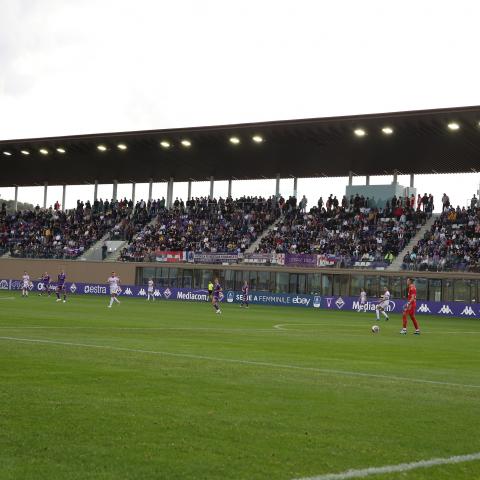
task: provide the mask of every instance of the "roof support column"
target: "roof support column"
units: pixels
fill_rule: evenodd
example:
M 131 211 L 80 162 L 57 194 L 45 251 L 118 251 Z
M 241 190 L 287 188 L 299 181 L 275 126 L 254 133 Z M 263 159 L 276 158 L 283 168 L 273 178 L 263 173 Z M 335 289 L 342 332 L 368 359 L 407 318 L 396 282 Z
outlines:
M 98 197 L 98 180 L 95 180 L 94 185 L 94 201 L 97 201 Z
M 173 188 L 174 180 L 171 176 L 167 184 L 167 209 L 170 209 L 172 206 L 173 192 Z
M 278 173 L 276 177 L 276 183 L 275 196 L 278 198 L 280 195 L 280 174 Z
M 136 183 L 134 182 L 132 182 L 132 190 L 131 199 L 134 206 L 135 206 L 135 195 Z
M 212 175 L 210 178 L 210 190 L 209 197 L 212 201 L 214 197 L 214 178 Z
M 298 181 L 297 177 L 294 177 L 293 182 L 293 195 L 296 199 L 297 197 L 297 179 Z
M 228 182 L 228 192 L 227 197 L 230 198 L 231 198 L 232 194 L 232 179 L 229 179 Z
M 414 174 L 412 174 L 414 173 L 410 174 L 410 188 L 413 188 L 414 186 Z
M 148 199 L 150 202 L 152 199 L 153 182 L 153 179 L 150 179 L 149 182 Z
M 353 185 L 353 172 L 351 171 L 349 171 L 349 181 L 348 185 L 351 186 Z
M 47 201 L 48 183 L 49 182 L 45 182 L 44 185 L 44 195 L 43 204 L 43 208 L 46 209 Z
M 18 207 L 18 185 L 15 185 L 14 189 L 15 193 L 14 194 L 14 208 L 15 212 L 17 211 Z
M 62 200 L 61 209 L 64 211 L 66 211 L 66 205 L 65 207 L 66 199 L 66 184 L 63 184 L 62 195 Z
M 118 180 L 114 180 L 113 182 L 112 199 L 112 200 L 116 201 L 117 200 L 117 196 Z
M 191 194 L 192 182 L 190 179 L 188 182 L 188 189 L 187 196 L 187 200 L 191 200 Z
M 366 186 L 369 186 L 370 184 L 370 175 L 366 175 Z
M 393 177 L 393 184 L 397 184 L 398 182 L 398 170 L 394 170 Z

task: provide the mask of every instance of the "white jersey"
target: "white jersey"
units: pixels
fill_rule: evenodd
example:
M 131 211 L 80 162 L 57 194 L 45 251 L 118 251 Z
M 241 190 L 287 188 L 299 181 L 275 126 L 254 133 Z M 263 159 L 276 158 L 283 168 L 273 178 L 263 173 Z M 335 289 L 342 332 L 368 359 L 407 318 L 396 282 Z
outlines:
M 363 305 L 364 302 L 365 304 L 367 300 L 367 295 L 365 291 L 362 290 L 360 294 L 360 301 Z
M 30 276 L 27 274 L 26 274 L 22 276 L 23 284 L 23 288 L 28 288 L 30 285 Z
M 153 280 L 149 280 L 148 283 L 148 291 L 149 293 L 153 293 L 154 289 L 154 284 Z
M 387 290 L 382 296 L 379 304 L 382 308 L 386 308 L 389 304 L 390 300 L 390 292 Z
M 115 276 L 110 276 L 107 281 L 109 285 L 110 289 L 110 294 L 117 294 L 117 293 L 119 289 L 119 281 L 120 281 L 119 277 Z

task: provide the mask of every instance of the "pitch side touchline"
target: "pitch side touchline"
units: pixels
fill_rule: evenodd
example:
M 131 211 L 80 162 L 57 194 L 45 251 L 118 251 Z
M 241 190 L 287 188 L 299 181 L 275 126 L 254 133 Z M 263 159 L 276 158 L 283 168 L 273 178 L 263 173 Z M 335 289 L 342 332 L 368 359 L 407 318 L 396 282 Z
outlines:
M 156 351 L 113 346 L 66 342 L 44 339 L 33 339 L 4 336 L 0 336 L 0 340 L 33 343 L 58 345 L 100 349 L 138 353 L 181 358 L 247 365 L 285 369 L 309 371 L 327 375 L 341 375 L 355 377 L 373 378 L 391 381 L 399 381 L 423 384 L 458 387 L 471 388 L 478 389 L 480 385 L 455 383 L 439 381 L 378 374 L 330 369 L 284 364 L 279 364 L 271 362 L 213 357 L 193 354 Z
M 476 453 L 442 458 L 436 458 L 409 463 L 405 463 L 380 467 L 371 467 L 363 469 L 354 470 L 352 469 L 344 472 L 324 474 L 316 476 L 297 479 L 295 480 L 342 480 L 356 478 L 364 478 L 372 475 L 396 473 L 399 472 L 404 472 L 420 468 L 428 468 L 442 465 L 468 462 L 480 460 L 480 452 Z

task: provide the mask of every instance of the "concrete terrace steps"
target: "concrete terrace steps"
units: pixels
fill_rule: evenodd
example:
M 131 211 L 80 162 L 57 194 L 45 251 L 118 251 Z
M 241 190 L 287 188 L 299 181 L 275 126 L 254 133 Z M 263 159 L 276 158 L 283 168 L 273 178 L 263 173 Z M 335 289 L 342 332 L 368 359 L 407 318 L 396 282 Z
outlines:
M 284 217 L 282 215 L 261 234 L 249 247 L 245 252 L 246 253 L 255 253 L 255 251 L 258 246 L 263 238 L 271 231 L 282 221 Z
M 387 267 L 386 271 L 400 271 L 403 261 L 403 259 L 407 251 L 410 251 L 418 242 L 418 241 L 422 239 L 427 231 L 430 230 L 433 224 L 440 214 L 432 214 L 430 218 L 426 222 L 417 232 L 416 234 L 398 255 L 391 264 Z
M 107 259 L 106 257 L 105 262 L 114 262 L 118 260 L 120 256 L 122 249 L 126 247 L 128 245 L 128 241 L 117 241 L 115 242 L 110 242 L 111 244 L 115 243 L 116 244 L 111 246 L 114 247 L 114 251 L 108 254 Z M 153 226 L 157 224 L 158 222 L 158 215 L 154 215 L 156 216 L 147 224 L 142 229 L 148 226 Z

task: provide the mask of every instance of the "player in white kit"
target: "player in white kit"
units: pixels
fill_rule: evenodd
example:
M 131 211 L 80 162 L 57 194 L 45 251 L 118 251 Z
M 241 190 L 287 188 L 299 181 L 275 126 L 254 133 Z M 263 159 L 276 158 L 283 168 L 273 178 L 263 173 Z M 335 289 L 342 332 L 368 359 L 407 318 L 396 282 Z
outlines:
M 365 290 L 362 288 L 360 293 L 359 302 L 358 312 L 362 311 L 366 312 L 367 295 Z
M 120 304 L 120 302 L 117 297 L 118 293 L 119 295 L 120 290 L 119 283 L 120 285 L 120 280 L 118 276 L 116 276 L 115 272 L 112 272 L 110 277 L 106 280 L 109 285 L 111 299 L 110 297 L 110 303 L 107 308 L 111 308 L 113 304 L 113 302 L 118 302 L 116 303 Z
M 147 301 L 151 300 L 149 299 L 151 298 L 153 302 L 155 300 L 154 295 L 154 283 L 152 278 L 150 278 L 148 282 L 147 295 Z
M 26 271 L 24 271 L 24 273 L 22 277 L 22 297 L 27 297 L 29 292 L 29 288 L 31 283 L 30 281 L 30 277 Z
M 376 307 L 376 317 L 378 321 L 380 318 L 380 312 L 382 313 L 387 321 L 389 320 L 388 314 L 386 313 L 386 309 L 388 308 L 390 301 L 390 293 L 386 287 L 385 286 L 384 293 L 381 297 L 379 302 Z

